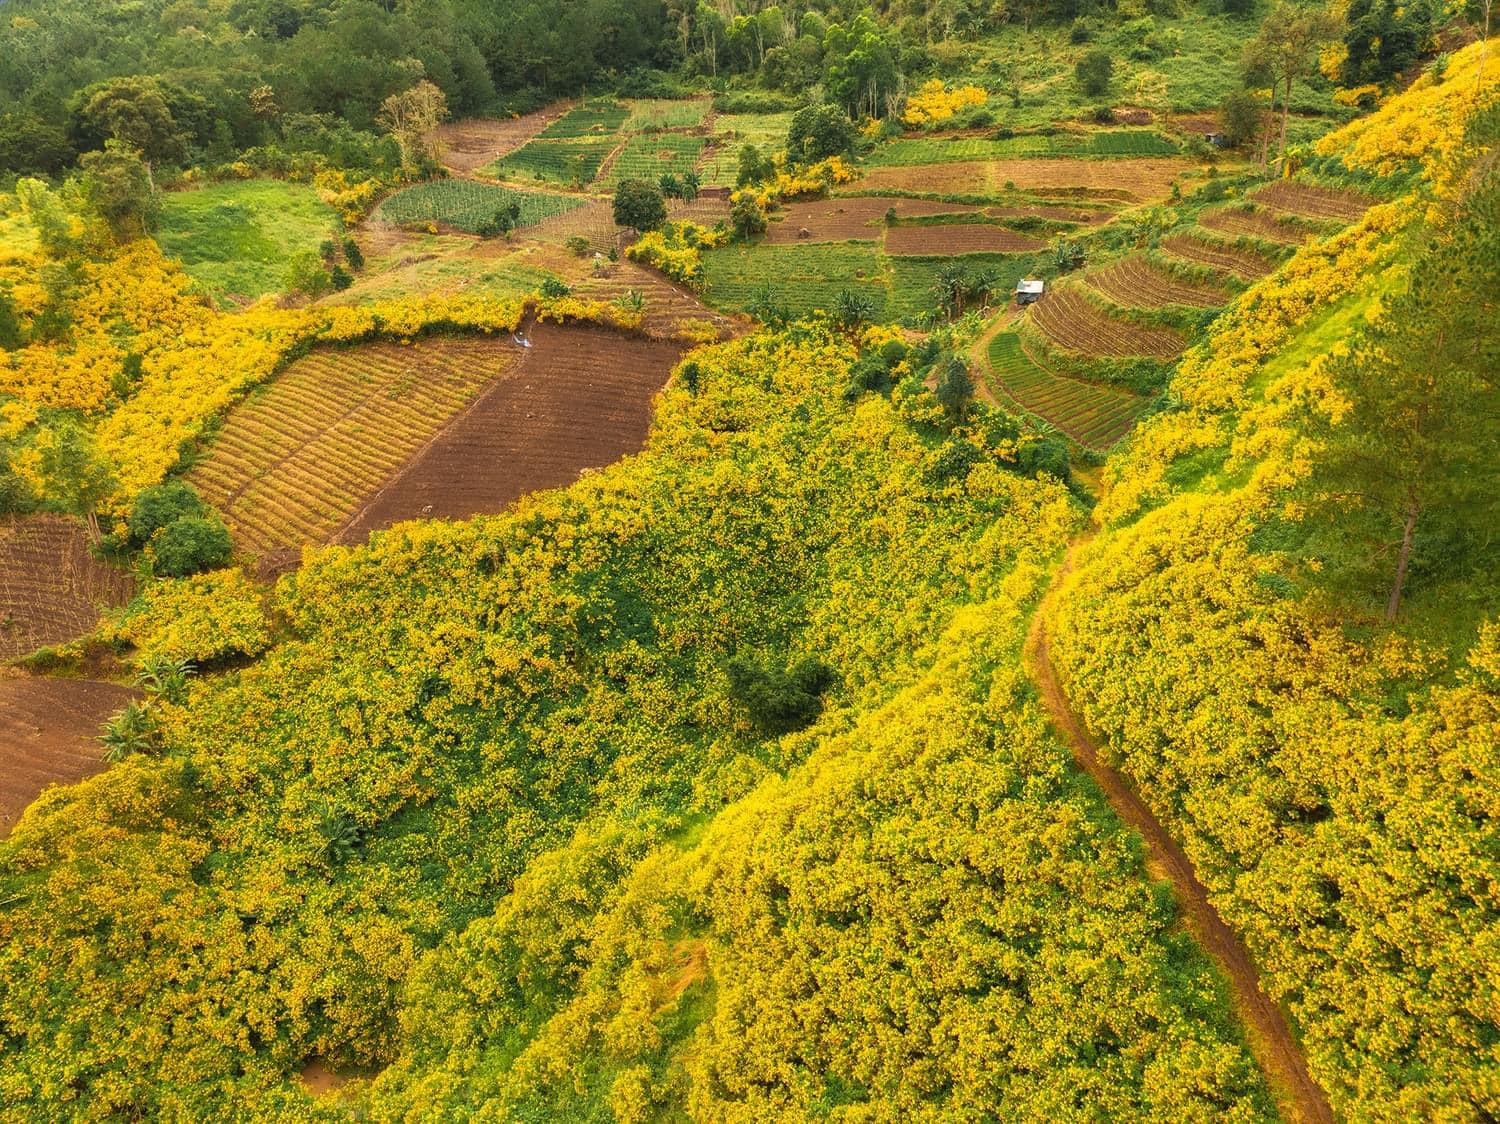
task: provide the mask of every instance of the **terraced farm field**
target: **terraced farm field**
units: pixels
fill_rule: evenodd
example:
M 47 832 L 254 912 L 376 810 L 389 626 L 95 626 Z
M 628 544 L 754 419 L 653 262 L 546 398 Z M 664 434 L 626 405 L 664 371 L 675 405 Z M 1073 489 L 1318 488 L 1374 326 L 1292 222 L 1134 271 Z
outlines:
M 657 133 L 653 134 L 640 134 L 630 137 L 618 154 L 610 163 L 601 182 L 610 185 L 616 185 L 625 179 L 642 179 L 655 183 L 663 174 L 681 176 L 695 168 L 705 143 L 702 137 L 676 133 Z
M 1162 239 L 1161 249 L 1171 256 L 1193 263 L 1206 266 L 1235 275 L 1246 280 L 1255 280 L 1271 272 L 1276 267 L 1274 262 L 1250 250 L 1238 248 L 1190 234 L 1178 234 Z
M 629 117 L 625 124 L 626 130 L 632 132 L 658 131 L 668 129 L 696 128 L 704 123 L 712 107 L 710 97 L 685 99 L 644 99 L 631 102 Z
M 257 556 L 262 569 L 279 569 L 295 563 L 303 545 L 327 542 L 407 461 L 492 380 L 509 370 L 521 352 L 508 339 L 439 337 L 406 345 L 382 343 L 344 349 L 321 349 L 296 362 L 262 392 L 234 410 L 189 479 L 225 517 L 240 548 Z
M 837 196 L 831 198 L 783 204 L 778 219 L 768 226 L 766 241 L 775 244 L 856 240 L 879 240 L 882 236 L 885 216 L 888 210 L 895 210 L 898 219 L 936 215 L 972 213 L 974 209 L 963 205 L 929 200 L 864 196 Z
M 571 103 L 563 102 L 532 114 L 506 119 L 469 118 L 443 124 L 434 131 L 433 138 L 438 144 L 443 164 L 456 172 L 466 173 L 490 164 L 534 138 L 571 108 Z
M 887 291 L 874 244 L 846 243 L 823 243 L 819 244 L 732 246 L 703 254 L 706 282 L 704 289 L 706 298 L 717 306 L 744 311 L 767 286 L 774 301 L 802 314 L 817 309 L 830 310 L 840 290 L 849 289 L 869 296 L 877 321 L 886 315 Z
M 372 532 L 411 518 L 462 518 L 498 512 L 528 493 L 569 483 L 584 469 L 602 467 L 640 448 L 650 427 L 652 399 L 665 383 L 682 349 L 674 343 L 630 337 L 595 325 L 559 326 L 538 322 L 529 333 L 533 344 L 507 377 L 494 381 L 476 401 L 402 470 L 338 536 L 342 542 L 362 542 Z
M 539 136 L 549 139 L 557 139 L 605 136 L 614 136 L 632 113 L 628 106 L 610 102 L 597 102 L 576 106 L 542 130 Z
M 1289 180 L 1278 180 L 1255 191 L 1251 196 L 1256 202 L 1279 210 L 1314 220 L 1335 220 L 1348 223 L 1357 219 L 1377 200 L 1352 190 L 1331 188 Z
M 38 514 L 0 518 L 0 660 L 11 660 L 47 645 L 73 640 L 94 630 L 103 608 L 123 605 L 131 597 L 134 583 L 129 574 L 92 556 L 86 530 L 78 520 L 60 515 Z
M 714 118 L 712 150 L 706 157 L 700 171 L 706 186 L 733 186 L 737 177 L 739 156 L 744 145 L 753 144 L 764 152 L 784 146 L 792 114 L 788 112 L 758 114 L 721 114 Z
M 1251 210 L 1239 207 L 1226 207 L 1200 215 L 1199 223 L 1205 228 L 1233 237 L 1248 237 L 1293 247 L 1315 236 L 1316 232 L 1303 225 L 1280 218 L 1268 210 Z
M 378 219 L 398 225 L 434 222 L 473 234 L 501 208 L 513 203 L 521 206 L 519 224 L 522 228 L 534 225 L 554 215 L 565 213 L 584 204 L 585 200 L 577 196 L 521 191 L 496 185 L 461 179 L 446 179 L 419 184 L 398 192 L 381 203 L 376 212 Z
M 1025 351 L 1019 338 L 1014 332 L 1002 331 L 994 337 L 988 350 L 989 366 L 998 388 L 1024 410 L 1042 419 L 1085 447 L 1101 451 L 1107 450 L 1127 434 L 1148 404 L 1148 400 L 1124 390 L 1054 374 L 1037 364 Z
M 1030 308 L 1029 315 L 1033 323 L 1058 346 L 1089 355 L 1116 357 L 1147 356 L 1169 360 L 1183 351 L 1187 342 L 1178 332 L 1165 328 L 1148 327 L 1112 317 L 1096 308 L 1086 297 L 1071 288 L 1054 288 Z
M 887 230 L 884 244 L 886 252 L 893 255 L 965 255 L 979 253 L 1026 253 L 1042 249 L 1047 244 L 1040 239 L 999 226 L 980 223 L 945 225 L 896 226 Z
M 898 191 L 963 198 L 999 198 L 1011 189 L 1046 195 L 1075 196 L 1129 202 L 1148 202 L 1167 198 L 1173 182 L 1191 167 L 1184 161 L 1167 157 L 1084 160 L 1055 157 L 1051 158 L 966 161 L 922 165 L 873 167 L 860 182 L 861 189 Z
M 531 141 L 496 162 L 481 169 L 481 173 L 504 179 L 513 178 L 581 187 L 594 180 L 604 162 L 614 150 L 618 142 L 611 138 L 571 141 L 539 139 Z
M 992 138 L 968 136 L 900 138 L 879 147 L 870 155 L 868 162 L 872 167 L 921 165 L 954 161 L 970 161 L 1061 156 L 1076 157 L 1168 156 L 1180 151 L 1175 143 L 1151 130 L 1114 130 L 1088 133 L 1058 133 L 1051 135 L 1024 135 L 1006 138 Z
M 562 244 L 574 236 L 586 239 L 591 251 L 605 253 L 611 248 L 622 249 L 629 241 L 624 231 L 614 223 L 612 203 L 606 199 L 591 199 L 576 209 L 550 217 L 526 232 L 529 238 Z
M 1220 306 L 1229 301 L 1230 293 L 1226 290 L 1207 283 L 1187 280 L 1140 257 L 1130 257 L 1089 273 L 1086 278 L 1087 282 L 1122 307 L 1149 309 L 1175 305 L 1204 308 Z
M 691 293 L 673 284 L 658 273 L 627 261 L 610 264 L 608 274 L 586 277 L 573 287 L 575 295 L 588 300 L 615 301 L 630 293 L 638 294 L 643 300 L 643 326 L 649 334 L 663 339 L 675 337 L 686 323 L 709 322 L 726 338 L 735 328 L 730 318 L 707 307 Z
M 74 783 L 102 770 L 106 766 L 97 736 L 104 721 L 124 707 L 135 691 L 109 683 L 71 679 L 32 678 L 0 672 L 0 838 L 6 837 L 24 810 L 50 785 Z

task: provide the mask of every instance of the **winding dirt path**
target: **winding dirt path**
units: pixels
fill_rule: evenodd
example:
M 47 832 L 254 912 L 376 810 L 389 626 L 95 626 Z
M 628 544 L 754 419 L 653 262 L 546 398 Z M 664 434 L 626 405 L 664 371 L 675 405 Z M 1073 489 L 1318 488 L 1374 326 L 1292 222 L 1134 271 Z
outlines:
M 1315 1124 L 1332 1124 L 1334 1117 L 1325 1093 L 1312 1078 L 1300 1046 L 1278 1006 L 1261 989 L 1257 970 L 1244 944 L 1222 919 L 1184 852 L 1119 771 L 1102 761 L 1098 744 L 1071 705 L 1052 660 L 1046 622 L 1051 605 L 1072 566 L 1076 551 L 1091 535 L 1076 538 L 1032 621 L 1025 649 L 1025 659 L 1056 732 L 1066 741 L 1078 762 L 1100 786 L 1117 815 L 1144 838 L 1152 866 L 1171 881 L 1190 931 L 1229 981 L 1233 1005 L 1247 1031 L 1247 1042 L 1268 1082 L 1284 1119 Z

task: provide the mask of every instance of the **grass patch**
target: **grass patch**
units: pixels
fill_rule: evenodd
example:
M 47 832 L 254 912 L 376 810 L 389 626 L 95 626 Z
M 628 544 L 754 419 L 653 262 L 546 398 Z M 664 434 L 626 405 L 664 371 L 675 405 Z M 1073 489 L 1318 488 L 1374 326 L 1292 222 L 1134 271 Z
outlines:
M 520 226 L 529 226 L 582 205 L 584 200 L 576 197 L 523 191 L 465 180 L 437 180 L 408 188 L 383 201 L 376 214 L 383 220 L 398 225 L 435 222 L 473 233 L 499 209 L 513 202 L 520 205 Z
M 769 285 L 773 300 L 797 313 L 808 313 L 817 309 L 830 310 L 841 289 L 848 289 L 869 295 L 875 308 L 875 319 L 887 318 L 888 290 L 880 259 L 872 245 L 853 243 L 826 243 L 802 246 L 732 246 L 704 254 L 705 297 L 718 306 L 742 311 L 754 303 L 763 288 Z
M 223 183 L 164 195 L 157 238 L 165 254 L 179 259 L 190 276 L 220 305 L 226 307 L 283 290 L 289 260 L 299 251 L 315 249 L 337 229 L 336 212 L 319 198 L 312 186 L 276 180 L 253 180 Z
M 610 102 L 597 102 L 578 106 L 550 125 L 539 135 L 543 138 L 575 138 L 613 136 L 631 115 L 631 110 L 626 106 Z
M 629 132 L 644 132 L 678 128 L 694 128 L 704 124 L 710 105 L 708 98 L 688 99 L 652 99 L 632 102 L 629 118 L 624 125 Z
M 957 161 L 1067 156 L 1086 157 L 1157 156 L 1176 155 L 1179 150 L 1177 145 L 1153 130 L 1114 130 L 1085 133 L 1036 134 L 997 139 L 973 136 L 900 138 L 875 150 L 867 162 L 872 166 L 912 166 Z

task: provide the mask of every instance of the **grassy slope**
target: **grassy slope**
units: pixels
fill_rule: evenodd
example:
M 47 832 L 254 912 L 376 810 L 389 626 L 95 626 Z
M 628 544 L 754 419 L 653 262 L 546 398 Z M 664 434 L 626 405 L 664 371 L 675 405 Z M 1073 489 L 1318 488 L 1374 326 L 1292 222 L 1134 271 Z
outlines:
M 181 259 L 188 273 L 223 307 L 283 289 L 289 259 L 302 250 L 315 249 L 337 229 L 335 214 L 310 186 L 271 179 L 215 184 L 192 190 L 165 194 L 156 238 L 168 255 Z

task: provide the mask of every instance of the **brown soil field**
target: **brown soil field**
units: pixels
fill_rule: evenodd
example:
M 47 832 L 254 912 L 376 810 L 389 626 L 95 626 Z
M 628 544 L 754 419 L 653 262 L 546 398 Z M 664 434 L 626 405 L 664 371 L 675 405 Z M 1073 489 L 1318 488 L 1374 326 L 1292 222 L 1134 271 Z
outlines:
M 505 378 L 498 379 L 372 499 L 340 533 L 339 542 L 362 542 L 372 532 L 400 521 L 417 518 L 467 518 L 477 514 L 499 512 L 525 494 L 570 483 L 583 469 L 601 467 L 640 449 L 650 426 L 652 397 L 662 388 L 682 349 L 671 342 L 628 337 L 602 327 L 586 325 L 560 326 L 538 323 L 529 332 L 533 345 Z
M 1147 309 L 1173 305 L 1208 308 L 1223 305 L 1231 297 L 1227 291 L 1209 284 L 1184 279 L 1140 257 L 1130 257 L 1089 273 L 1086 277 L 1087 282 L 1119 305 L 1131 308 Z
M 1251 197 L 1257 202 L 1275 209 L 1315 220 L 1335 220 L 1351 222 L 1359 218 L 1375 200 L 1358 192 L 1331 188 L 1285 180 L 1280 180 L 1256 190 Z
M 1084 209 L 1043 205 L 1023 205 L 1019 206 L 994 206 L 985 208 L 984 213 L 990 217 L 1003 218 L 1037 217 L 1054 221 L 1087 224 L 1103 224 L 1115 217 L 1115 210 L 1102 208 Z
M 630 234 L 614 224 L 612 202 L 606 198 L 591 201 L 566 213 L 549 217 L 525 232 L 528 238 L 561 244 L 574 235 L 587 238 L 591 250 L 606 254 L 611 247 L 621 251 L 631 242 Z
M 1268 210 L 1247 210 L 1237 207 L 1228 207 L 1204 213 L 1198 220 L 1203 227 L 1233 237 L 1249 237 L 1284 245 L 1297 245 L 1317 235 L 1306 227 L 1280 218 Z
M 688 221 L 711 228 L 719 222 L 728 222 L 730 207 L 727 196 L 700 194 L 691 202 L 675 199 L 667 200 L 668 219 L 675 222 Z
M 893 255 L 959 255 L 984 252 L 999 253 L 1028 252 L 1043 248 L 1047 244 L 1039 239 L 1000 226 L 971 223 L 944 225 L 897 226 L 886 230 L 885 251 Z
M 1249 250 L 1239 249 L 1186 234 L 1171 235 L 1162 240 L 1161 248 L 1170 255 L 1196 264 L 1209 266 L 1249 280 L 1255 280 L 1271 272 L 1275 267 L 1275 263 Z
M 1145 327 L 1106 315 L 1073 289 L 1055 288 L 1030 308 L 1029 314 L 1033 322 L 1050 340 L 1061 347 L 1091 355 L 1120 357 L 1141 356 L 1169 359 L 1181 353 L 1186 343 L 1180 334 L 1170 329 Z
M 0 660 L 14 659 L 47 645 L 69 641 L 92 631 L 98 622 L 102 608 L 123 605 L 133 593 L 133 579 L 125 572 L 92 556 L 85 527 L 74 518 L 43 514 L 0 519 Z
M 294 363 L 266 389 L 235 409 L 188 478 L 226 518 L 238 547 L 256 556 L 263 571 L 295 565 L 303 545 L 325 542 L 453 417 L 461 412 L 489 382 L 509 370 L 523 353 L 506 337 L 437 337 L 405 345 L 387 342 L 342 349 L 320 349 Z
M 7 835 L 26 807 L 52 783 L 73 783 L 102 770 L 105 766 L 98 738 L 101 725 L 135 694 L 130 689 L 103 682 L 6 676 L 0 673 L 0 839 Z
M 972 213 L 978 208 L 958 204 L 927 200 L 862 196 L 837 196 L 832 198 L 788 203 L 780 211 L 780 220 L 772 222 L 767 229 L 766 241 L 773 244 L 880 239 L 887 210 L 894 208 L 899 218 Z M 799 237 L 802 230 L 810 232 L 807 238 Z
M 643 327 L 648 335 L 662 339 L 675 338 L 686 323 L 706 321 L 715 327 L 722 338 L 727 338 L 737 330 L 736 322 L 727 316 L 708 308 L 690 291 L 673 283 L 655 271 L 627 261 L 608 264 L 606 273 L 586 275 L 573 285 L 574 295 L 587 300 L 613 301 L 629 292 L 638 293 L 643 299 Z
M 1167 198 L 1172 182 L 1191 167 L 1181 159 L 1162 157 L 1107 159 L 1045 158 L 984 161 L 958 161 L 941 164 L 872 168 L 860 183 L 864 188 L 903 190 L 947 194 L 996 194 L 1009 182 L 1018 189 L 1045 195 L 1071 195 L 1136 202 L 1147 202 Z
M 534 113 L 507 119 L 469 118 L 440 125 L 434 132 L 433 137 L 441 147 L 441 160 L 447 167 L 461 173 L 468 173 L 491 162 L 523 145 L 572 108 L 573 102 L 560 102 Z

